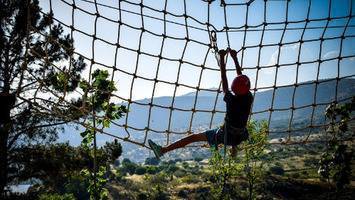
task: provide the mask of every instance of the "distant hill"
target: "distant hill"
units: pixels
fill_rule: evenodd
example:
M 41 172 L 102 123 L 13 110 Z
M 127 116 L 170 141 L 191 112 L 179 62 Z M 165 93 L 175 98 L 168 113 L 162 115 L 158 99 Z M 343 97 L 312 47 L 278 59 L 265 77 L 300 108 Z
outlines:
M 285 111 L 273 111 L 271 118 L 270 130 L 284 130 L 287 128 L 291 114 L 292 97 L 295 89 L 294 102 L 295 107 L 299 107 L 313 104 L 314 98 L 316 104 L 323 103 L 328 103 L 334 100 L 336 89 L 335 79 L 319 84 L 316 92 L 315 84 L 309 84 L 298 86 L 296 89 L 293 87 L 283 87 L 276 90 L 271 90 L 261 91 L 256 93 L 253 107 L 253 112 L 257 112 L 267 110 L 271 107 L 272 97 L 274 92 L 274 98 L 273 109 L 288 109 Z M 216 98 L 216 92 L 203 91 L 198 94 L 197 99 L 195 92 L 189 93 L 185 95 L 175 97 L 173 107 L 189 110 L 187 111 L 180 111 L 176 110 L 172 111 L 171 122 L 171 130 L 183 132 L 188 129 L 192 114 L 191 110 L 196 102 L 196 110 L 213 110 L 214 105 Z M 130 107 L 127 122 L 130 126 L 143 129 L 148 125 L 149 107 L 133 103 Z M 156 107 L 152 107 L 150 118 L 149 127 L 154 130 L 163 131 L 168 129 L 170 109 Z M 296 109 L 293 114 L 292 127 L 302 127 L 307 126 L 310 122 L 312 107 L 308 107 L 300 109 Z M 355 95 L 355 79 L 341 79 L 338 85 L 338 100 L 353 96 Z M 192 129 L 198 131 L 208 129 L 212 114 L 209 112 L 196 112 L 192 121 Z M 138 149 L 136 145 L 124 143 L 124 155 L 135 161 L 143 161 L 148 155 L 147 149 Z M 323 123 L 324 117 L 324 112 L 326 105 L 315 106 L 313 123 Z M 61 134 L 60 141 L 69 140 L 71 144 L 78 145 L 81 140 L 79 134 Z M 153 99 L 153 103 L 162 106 L 171 106 L 173 97 L 158 97 Z M 166 134 L 148 132 L 148 138 L 154 139 L 162 144 L 166 143 Z M 139 142 L 143 142 L 145 134 L 142 132 L 129 129 L 130 137 Z M 121 128 L 114 126 L 110 126 L 106 131 L 116 135 L 126 136 L 125 131 Z M 224 113 L 217 113 L 214 117 L 211 127 L 216 127 L 222 123 L 224 118 Z M 216 110 L 225 111 L 225 104 L 223 100 L 223 94 L 220 92 L 216 106 Z M 269 111 L 264 113 L 252 115 L 252 118 L 256 120 L 267 120 L 269 117 Z M 99 144 L 103 144 L 107 140 L 113 139 L 111 137 L 99 135 Z M 174 141 L 182 135 L 171 134 L 170 141 Z M 139 103 L 150 103 L 150 98 L 137 101 Z M 66 127 L 65 132 L 78 132 L 72 128 Z M 124 125 L 125 117 L 117 122 Z M 272 138 L 277 137 L 282 137 L 282 135 L 271 135 Z
M 313 104 L 315 99 L 315 104 L 324 103 L 328 103 L 334 100 L 336 89 L 335 80 L 320 83 L 315 91 L 315 84 L 308 84 L 299 86 L 296 88 L 292 86 L 279 88 L 275 90 L 267 90 L 256 93 L 252 112 L 258 112 L 267 110 L 271 107 L 273 92 L 274 98 L 273 109 L 289 109 L 285 111 L 273 111 L 271 118 L 271 129 L 279 126 L 280 121 L 284 121 L 288 122 L 291 115 L 291 109 L 294 90 L 294 104 L 295 108 Z M 195 92 L 176 97 L 173 106 L 175 108 L 185 109 L 189 111 L 173 111 L 171 118 L 171 130 L 186 130 L 189 126 L 192 114 L 191 110 L 194 106 L 196 97 L 196 110 L 213 110 L 214 105 L 216 98 L 216 92 L 203 91 L 198 93 L 197 99 Z M 146 127 L 148 122 L 149 106 L 144 106 L 136 104 L 131 104 L 128 122 L 131 126 L 142 128 Z M 168 129 L 169 118 L 170 110 L 163 108 L 153 107 L 151 111 L 150 122 L 150 127 L 155 130 L 164 131 Z M 355 79 L 342 79 L 338 85 L 338 100 L 346 98 L 355 95 Z M 192 127 L 195 128 L 208 126 L 210 122 L 212 114 L 204 112 L 196 112 L 193 119 Z M 305 108 L 295 110 L 293 114 L 293 121 L 296 123 L 310 119 L 313 108 L 310 106 Z M 153 99 L 153 104 L 170 107 L 172 105 L 173 97 L 158 97 Z M 225 104 L 223 100 L 223 94 L 220 93 L 216 106 L 216 110 L 221 111 L 225 111 Z M 323 116 L 325 106 L 316 106 L 314 113 L 314 118 L 317 119 Z M 223 122 L 224 114 L 220 113 L 215 115 L 212 126 L 216 126 Z M 263 113 L 253 115 L 252 118 L 256 120 L 269 119 L 269 111 Z M 144 99 L 137 102 L 140 103 L 150 103 L 150 99 Z

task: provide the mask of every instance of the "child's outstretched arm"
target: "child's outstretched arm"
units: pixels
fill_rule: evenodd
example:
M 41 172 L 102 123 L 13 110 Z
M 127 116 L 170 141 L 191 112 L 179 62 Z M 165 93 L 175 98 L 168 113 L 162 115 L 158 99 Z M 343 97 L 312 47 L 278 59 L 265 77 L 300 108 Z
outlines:
M 239 64 L 237 57 L 237 52 L 233 49 L 228 49 L 232 58 L 234 61 L 238 76 L 239 75 L 240 75 L 242 74 L 242 70 L 240 65 Z
M 226 74 L 226 69 L 225 56 L 227 53 L 227 51 L 222 49 L 218 52 L 220 57 L 219 62 L 220 60 L 220 67 L 222 83 L 223 91 L 225 93 L 229 92 L 228 91 L 228 82 Z

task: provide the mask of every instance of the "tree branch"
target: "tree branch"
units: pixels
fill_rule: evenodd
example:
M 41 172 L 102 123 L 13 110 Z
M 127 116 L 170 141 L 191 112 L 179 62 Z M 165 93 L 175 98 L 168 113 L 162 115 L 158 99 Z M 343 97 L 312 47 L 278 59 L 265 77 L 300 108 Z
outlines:
M 24 130 L 20 130 L 22 131 L 16 133 L 15 136 L 13 136 L 8 145 L 9 150 L 18 138 L 19 137 L 25 132 L 31 129 L 39 129 L 47 127 L 57 126 L 65 124 L 69 122 L 70 121 L 61 121 L 63 122 L 59 122 L 51 124 L 46 124 L 30 127 Z

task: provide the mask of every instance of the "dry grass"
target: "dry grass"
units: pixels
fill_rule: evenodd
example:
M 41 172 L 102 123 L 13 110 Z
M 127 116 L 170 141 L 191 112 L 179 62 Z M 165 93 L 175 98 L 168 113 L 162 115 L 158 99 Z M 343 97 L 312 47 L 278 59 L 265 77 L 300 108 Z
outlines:
M 134 174 L 132 175 L 128 175 L 125 177 L 126 179 L 136 183 L 143 183 L 144 181 L 144 175 L 138 175 Z

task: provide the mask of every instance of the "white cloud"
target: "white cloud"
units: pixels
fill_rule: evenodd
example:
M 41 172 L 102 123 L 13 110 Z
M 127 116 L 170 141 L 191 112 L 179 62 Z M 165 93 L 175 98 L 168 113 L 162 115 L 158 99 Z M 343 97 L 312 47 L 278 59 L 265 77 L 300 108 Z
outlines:
M 325 54 L 324 53 L 323 59 L 332 58 L 337 57 L 339 55 L 339 51 L 337 51 L 333 50 L 335 51 L 330 51 Z
M 339 51 L 337 51 L 333 50 L 335 51 L 330 51 L 323 55 L 325 56 L 321 57 L 324 59 L 332 58 L 335 58 L 339 56 Z M 349 60 L 351 61 L 355 61 L 355 57 L 350 57 Z
M 299 48 L 300 44 L 299 43 L 295 43 L 297 44 L 294 44 L 286 48 L 289 48 L 293 50 L 295 50 Z
M 300 45 L 299 43 L 295 43 L 297 44 L 289 45 L 282 47 L 282 51 L 285 51 L 289 53 L 289 54 L 294 53 L 290 51 L 294 51 L 298 50 L 298 49 Z M 267 65 L 269 66 L 277 64 L 278 59 L 279 49 L 277 49 L 271 56 L 269 61 Z M 274 70 L 269 70 L 264 73 L 268 74 L 273 74 L 274 72 Z M 301 50 L 305 50 L 304 48 Z
M 275 65 L 277 63 L 277 59 L 279 50 L 277 50 L 271 55 L 268 65 L 270 66 L 271 65 Z
M 279 49 L 278 49 L 271 55 L 268 65 L 273 65 L 277 64 L 277 60 L 279 52 Z M 299 43 L 295 43 L 297 44 L 289 45 L 282 47 L 282 50 L 285 51 L 293 51 L 298 50 L 299 46 Z

